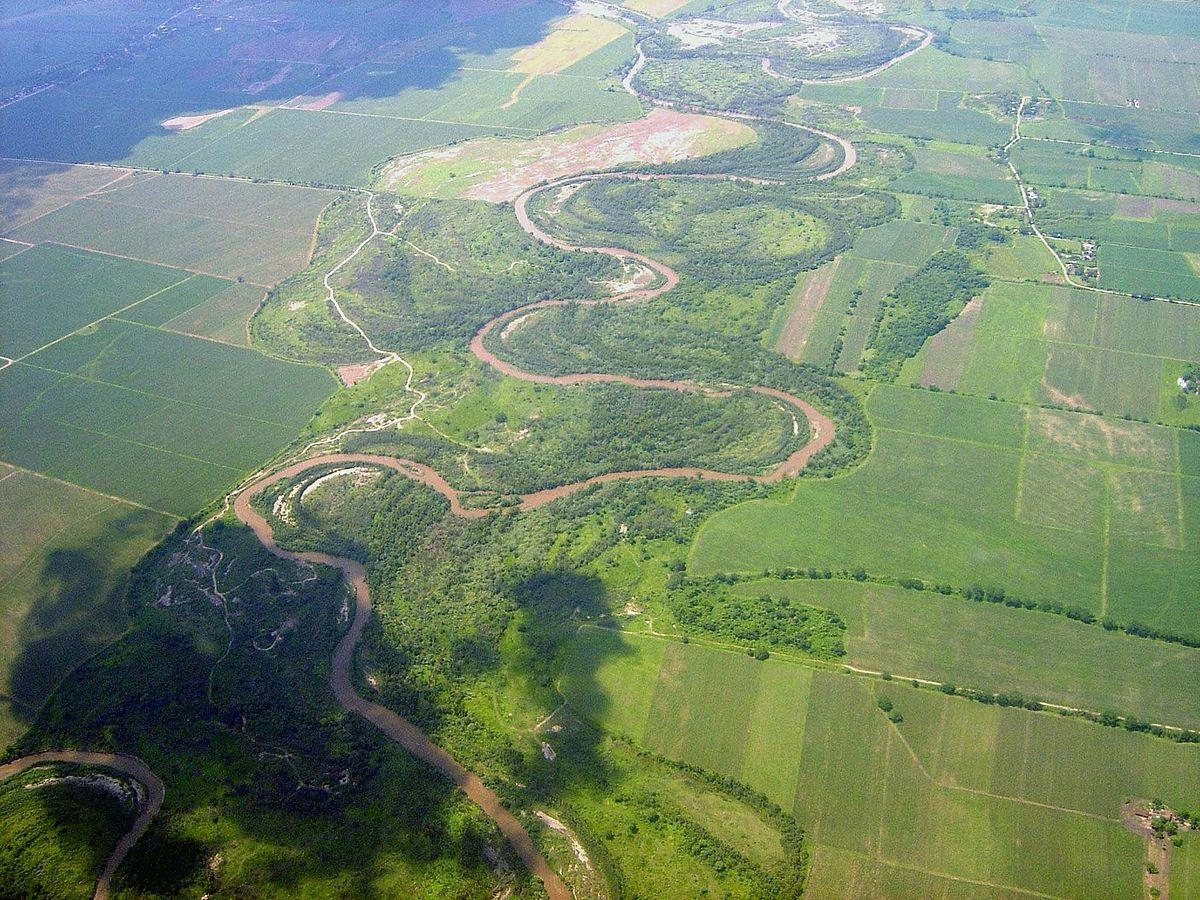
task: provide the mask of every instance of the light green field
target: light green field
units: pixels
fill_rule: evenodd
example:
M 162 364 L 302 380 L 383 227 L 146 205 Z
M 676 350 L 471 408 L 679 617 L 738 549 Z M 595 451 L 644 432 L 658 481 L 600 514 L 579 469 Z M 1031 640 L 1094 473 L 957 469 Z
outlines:
M 7 234 L 11 237 L 34 243 L 54 241 L 229 278 L 238 278 L 262 284 L 273 284 L 306 266 L 318 214 L 333 198 L 333 192 L 297 187 L 175 175 L 133 175 L 85 198 L 77 200 Z
M 1169 896 L 1174 897 L 1193 898 L 1200 897 L 1200 834 L 1192 833 L 1184 836 L 1183 847 L 1171 849 L 1171 865 L 1169 877 Z
M 117 636 L 126 625 L 123 595 L 125 573 L 147 549 L 163 537 L 174 523 L 172 519 L 89 491 L 0 464 L 0 521 L 21 525 L 0 530 L 0 745 L 6 745 L 20 733 L 52 689 L 69 670 Z
M 1015 181 L 1007 170 L 988 158 L 980 148 L 954 145 L 943 145 L 936 148 L 917 148 L 913 150 L 914 169 L 893 183 L 896 189 L 930 196 L 1011 205 L 1019 204 L 1020 200 Z
M 649 747 L 693 761 L 703 761 L 758 788 L 796 814 L 813 844 L 812 894 L 847 897 L 845 875 L 881 886 L 879 896 L 911 897 L 945 880 L 974 887 L 949 896 L 1006 897 L 1024 891 L 1051 897 L 1129 897 L 1137 894 L 1144 851 L 1142 841 L 1121 827 L 1118 816 L 1126 795 L 1157 796 L 1185 805 L 1200 787 L 1195 748 L 1051 715 L 987 706 L 904 685 L 862 679 L 770 660 L 765 663 L 714 648 L 586 628 L 579 632 L 563 678 L 563 693 L 572 707 L 604 726 L 622 730 L 624 697 L 652 698 L 639 739 Z M 874 701 L 886 695 L 904 718 L 898 726 L 889 723 Z M 589 667 L 601 655 L 599 680 Z
M 1113 710 L 1151 721 L 1200 729 L 1200 650 L 1137 638 L 1051 615 L 958 597 L 851 581 L 757 579 L 737 585 L 734 592 L 752 597 L 768 594 L 835 611 L 846 624 L 846 663 L 903 677 L 915 677 L 993 692 L 1015 692 L 1059 704 L 1098 711 Z
M 790 499 L 751 501 L 717 514 L 700 529 L 689 560 L 690 571 L 704 575 L 734 568 L 746 572 L 810 565 L 968 586 L 1001 587 L 1013 596 L 1080 606 L 1125 622 L 1135 619 L 1175 633 L 1200 634 L 1200 610 L 1190 592 L 1200 574 L 1194 550 L 1200 541 L 1200 479 L 1194 477 L 1192 434 L 1123 421 L 879 385 L 866 406 L 877 430 L 873 452 L 863 467 L 835 481 L 799 481 Z M 1088 504 L 1063 503 L 1102 482 L 1107 486 L 1099 517 Z M 1164 478 L 1177 488 L 1164 497 Z M 1133 565 L 1133 558 L 1145 555 L 1147 565 Z
M 383 183 L 392 191 L 444 199 L 460 197 L 496 201 L 513 199 L 526 188 L 541 181 L 582 172 L 627 168 L 701 156 L 746 145 L 755 139 L 755 131 L 742 123 L 706 116 L 684 115 L 659 109 L 651 112 L 647 118 L 610 126 L 584 125 L 531 139 L 514 138 L 471 141 L 451 148 L 432 150 L 395 160 L 383 173 Z
M 1055 286 L 997 282 L 983 294 L 978 318 L 959 318 L 906 365 L 900 379 L 978 395 L 996 394 L 1010 400 L 1075 407 L 1186 425 L 1197 415 L 1175 405 L 1180 392 L 1176 380 L 1189 360 L 1200 359 L 1200 309 L 1179 304 L 1148 303 Z

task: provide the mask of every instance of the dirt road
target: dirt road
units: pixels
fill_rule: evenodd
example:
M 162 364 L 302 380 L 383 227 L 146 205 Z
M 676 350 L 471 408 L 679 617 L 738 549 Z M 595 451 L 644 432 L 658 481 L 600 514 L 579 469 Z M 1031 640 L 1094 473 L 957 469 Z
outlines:
M 106 900 L 114 873 L 130 850 L 146 831 L 161 807 L 165 796 L 165 786 L 143 761 L 136 757 L 109 753 L 71 750 L 43 752 L 23 757 L 0 767 L 0 780 L 5 780 L 37 766 L 55 763 L 64 763 L 104 767 L 131 777 L 144 787 L 146 794 L 139 814 L 128 832 L 122 836 L 113 849 L 97 882 L 94 895 L 95 900 Z

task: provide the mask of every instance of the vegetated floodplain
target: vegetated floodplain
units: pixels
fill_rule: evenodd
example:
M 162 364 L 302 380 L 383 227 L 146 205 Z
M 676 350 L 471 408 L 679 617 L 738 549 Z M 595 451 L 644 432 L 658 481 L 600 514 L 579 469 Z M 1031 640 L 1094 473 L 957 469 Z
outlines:
M 688 566 L 704 575 L 734 568 L 744 572 L 813 565 L 832 569 L 1004 590 L 1013 596 L 1087 608 L 1096 616 L 1146 623 L 1175 634 L 1200 635 L 1200 610 L 1189 596 L 1200 570 L 1195 562 L 1200 486 L 1193 462 L 1180 467 L 1181 452 L 1192 438 L 1184 432 L 1093 416 L 1028 408 L 880 385 L 868 401 L 868 412 L 877 430 L 872 456 L 859 470 L 833 481 L 800 481 L 789 500 L 753 501 L 714 516 L 699 532 Z
M 499 202 L 515 199 L 522 191 L 539 183 L 579 173 L 673 162 L 739 147 L 755 139 L 755 132 L 748 125 L 727 119 L 678 112 L 656 107 L 641 119 L 609 126 L 585 125 L 531 139 L 513 138 L 466 142 L 450 148 L 425 151 L 393 161 L 383 172 L 383 186 L 401 193 L 444 198 L 462 197 Z
M 980 896 L 998 897 L 1029 890 L 1053 897 L 1125 897 L 1137 892 L 1144 853 L 1142 841 L 1125 830 L 1118 818 L 1126 795 L 1154 795 L 1186 806 L 1199 788 L 1194 748 L 1046 714 L 987 706 L 894 682 L 870 681 L 698 645 L 584 627 L 568 658 L 561 688 L 571 706 L 587 718 L 673 756 L 742 779 L 795 813 L 815 846 L 810 891 L 819 896 L 842 896 L 847 861 L 865 858 L 880 896 L 907 897 L 924 886 L 949 884 L 949 879 L 976 882 Z M 1083 846 L 1096 853 L 1096 866 L 1071 865 Z M 1031 858 L 1020 845 L 1035 835 L 1040 853 Z M 898 717 L 892 722 L 880 708 L 885 700 Z

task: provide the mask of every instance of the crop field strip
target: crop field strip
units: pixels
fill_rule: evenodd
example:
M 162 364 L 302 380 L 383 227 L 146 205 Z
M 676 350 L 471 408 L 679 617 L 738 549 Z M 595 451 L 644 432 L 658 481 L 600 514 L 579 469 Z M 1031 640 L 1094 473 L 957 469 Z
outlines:
M 0 458 L 175 515 L 185 515 L 290 440 L 332 386 L 329 377 L 319 369 L 271 359 L 255 352 L 154 328 L 168 312 L 173 319 L 218 297 L 233 283 L 191 275 L 181 278 L 176 270 L 45 245 L 2 264 L 7 296 L 35 303 L 41 317 L 26 316 L 10 304 L 4 312 L 12 345 L 3 348 L 15 363 L 0 371 L 0 393 L 7 426 L 0 435 Z M 276 390 L 272 416 L 262 416 L 262 399 L 255 391 Z M 210 418 L 227 423 L 225 434 L 209 433 L 205 423 Z M 12 336 L 15 325 L 23 323 L 31 328 Z M 166 460 L 173 460 L 178 469 L 173 476 Z M 68 306 L 48 314 L 64 300 Z
M 1140 844 L 1119 825 L 1117 814 L 1125 791 L 1182 797 L 1195 788 L 1196 772 L 1188 764 L 1190 749 L 1133 735 L 1121 736 L 1118 756 L 1096 768 L 1110 733 L 1091 724 L 970 703 L 895 683 L 887 685 L 771 660 L 764 663 L 731 652 L 644 635 L 583 628 L 567 665 L 562 691 L 573 707 L 595 721 L 623 732 L 661 752 L 744 779 L 785 805 L 793 805 L 820 853 L 825 847 L 915 869 L 915 873 L 1049 896 L 1121 896 L 1139 870 Z M 1074 867 L 1053 871 L 1004 858 L 986 837 L 988 820 L 1006 834 L 1037 834 L 1042 855 L 1064 860 L 1072 857 L 1076 840 L 1107 850 L 1103 875 Z M 902 725 L 892 726 L 875 707 L 872 695 L 887 694 L 905 716 Z M 982 838 L 991 850 L 986 858 L 974 856 Z M 719 692 L 701 689 L 714 679 L 724 686 Z M 1099 791 L 1101 772 L 1117 775 Z M 818 885 L 825 879 L 819 869 L 812 874 Z M 1047 768 L 1046 758 L 1064 761 Z
M 805 564 L 945 582 L 961 588 L 977 582 L 1028 599 L 1072 598 L 1098 614 L 1151 623 L 1172 632 L 1198 633 L 1200 618 L 1187 597 L 1199 573 L 1192 551 L 1200 537 L 1200 479 L 1193 459 L 1197 438 L 1190 433 L 1098 417 L 879 386 L 867 405 L 877 431 L 874 451 L 860 470 L 829 483 L 797 482 L 788 501 L 752 501 L 716 515 L 701 528 L 688 566 L 701 575 L 722 571 L 736 558 L 742 572 Z M 1067 520 L 1051 501 L 1062 488 L 1025 500 L 1017 513 L 1023 474 L 1031 457 L 1040 486 L 1060 485 L 1063 476 L 1099 479 L 1113 488 L 1113 498 L 1102 507 L 1112 513 L 1109 530 L 1091 529 L 1086 508 L 1070 508 Z M 1150 501 L 1169 504 L 1161 517 Z M 1105 446 L 1108 439 L 1118 442 L 1115 457 Z M 1024 436 L 1026 420 L 1038 427 Z

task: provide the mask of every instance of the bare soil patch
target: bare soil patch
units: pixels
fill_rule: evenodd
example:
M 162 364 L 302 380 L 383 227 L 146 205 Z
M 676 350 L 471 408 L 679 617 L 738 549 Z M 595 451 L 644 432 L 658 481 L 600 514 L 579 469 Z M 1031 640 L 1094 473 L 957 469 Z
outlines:
M 977 297 L 972 299 L 951 324 L 930 339 L 919 383 L 924 387 L 935 386 L 947 390 L 954 389 L 964 374 L 968 359 L 968 351 L 972 343 L 975 329 L 983 309 L 983 298 Z
M 304 96 L 286 104 L 287 108 L 308 111 L 319 111 L 328 108 L 343 98 L 344 94 L 340 91 L 334 91 L 318 96 Z
M 792 309 L 776 343 L 776 349 L 792 359 L 799 359 L 810 336 L 815 319 L 824 302 L 840 264 L 841 256 L 808 274 L 802 293 Z
M 212 120 L 223 116 L 234 111 L 234 107 L 209 113 L 189 116 L 178 116 L 161 122 L 162 127 L 170 131 L 181 132 L 190 130 Z
M 714 149 L 748 143 L 755 134 L 747 125 L 727 119 L 657 108 L 643 118 L 603 128 L 586 126 L 561 134 L 518 143 L 490 140 L 468 142 L 451 148 L 420 153 L 397 160 L 385 177 L 388 188 L 418 188 L 430 177 L 430 170 L 451 170 L 457 165 L 469 170 L 455 178 L 463 197 L 498 203 L 511 201 L 535 184 L 583 173 L 636 165 L 668 163 L 699 156 Z
M 340 365 L 336 370 L 339 377 L 346 386 L 352 386 L 366 379 L 382 366 L 380 359 L 368 363 Z
M 1119 216 L 1138 219 L 1149 219 L 1154 216 L 1155 204 L 1155 198 L 1130 195 L 1118 195 L 1116 202 L 1116 212 Z

